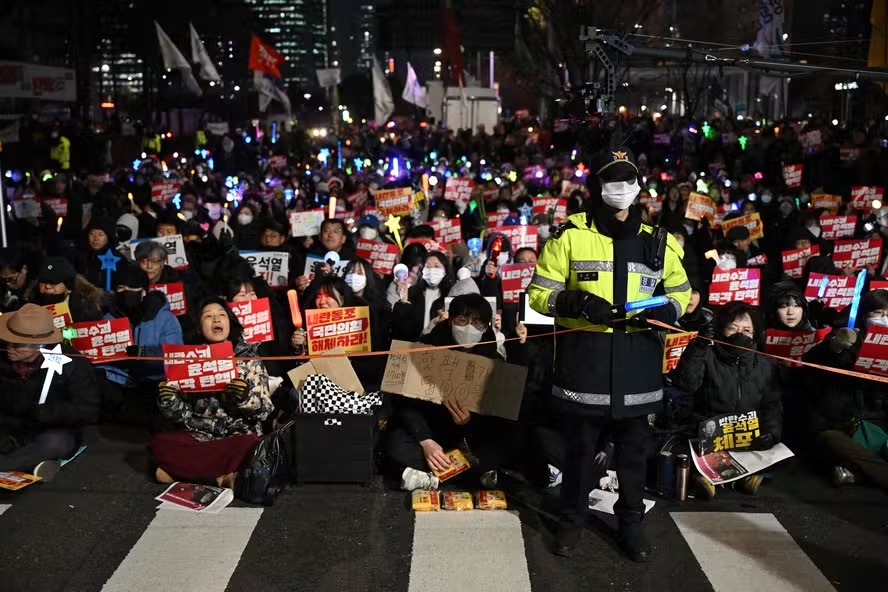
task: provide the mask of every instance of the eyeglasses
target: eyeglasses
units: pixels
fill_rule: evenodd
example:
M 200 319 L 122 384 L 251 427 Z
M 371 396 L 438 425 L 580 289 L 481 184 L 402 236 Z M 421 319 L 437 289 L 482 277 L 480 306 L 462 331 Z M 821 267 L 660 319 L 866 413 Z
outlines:
M 16 273 L 15 275 L 7 276 L 0 276 L 0 283 L 8 285 L 16 282 L 20 274 L 21 273 Z
M 343 233 L 342 229 L 337 226 L 336 227 L 324 229 L 323 234 L 327 234 L 342 235 Z
M 452 323 L 453 325 L 462 327 L 471 324 L 475 328 L 482 331 L 487 328 L 487 324 L 477 318 L 473 318 L 465 315 L 460 315 L 452 319 Z
M 144 258 L 139 260 L 140 263 L 150 263 L 156 265 L 158 265 L 164 262 L 164 260 L 160 258 L 156 257 L 151 257 L 149 258 Z
M 740 333 L 749 337 L 754 337 L 754 332 L 753 328 L 749 327 L 741 327 L 735 324 L 731 324 L 726 327 L 726 330 L 731 333 Z

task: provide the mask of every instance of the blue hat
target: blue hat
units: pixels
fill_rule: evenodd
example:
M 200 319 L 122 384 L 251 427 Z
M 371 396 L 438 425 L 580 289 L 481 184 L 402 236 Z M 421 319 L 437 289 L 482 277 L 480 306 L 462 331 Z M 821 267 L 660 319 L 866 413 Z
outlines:
M 359 220 L 359 226 L 367 226 L 378 229 L 379 227 L 379 220 L 376 216 L 372 215 L 363 215 Z

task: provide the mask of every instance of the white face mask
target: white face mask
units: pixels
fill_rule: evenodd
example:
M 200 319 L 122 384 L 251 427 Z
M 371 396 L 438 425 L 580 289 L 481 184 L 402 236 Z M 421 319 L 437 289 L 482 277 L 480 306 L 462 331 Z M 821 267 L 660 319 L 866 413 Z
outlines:
M 187 221 L 192 219 L 195 213 L 191 210 L 182 210 L 181 212 L 185 220 Z
M 376 240 L 378 233 L 376 229 L 371 227 L 362 227 L 359 231 L 359 235 L 361 239 L 368 240 Z
M 480 341 L 484 332 L 476 328 L 470 324 L 463 326 L 452 325 L 451 327 L 453 338 L 459 344 L 468 347 L 472 346 Z
M 539 240 L 547 240 L 550 235 L 549 229 L 551 228 L 546 224 L 542 224 L 537 226 L 537 232 Z
M 882 327 L 888 327 L 888 317 L 879 317 L 869 318 L 867 322 L 868 325 L 874 325 Z
M 821 234 L 821 228 L 818 226 L 812 226 L 807 228 L 807 229 L 814 237 L 819 238 Z
M 445 275 L 445 270 L 442 268 L 424 268 L 422 274 L 422 278 L 429 286 L 434 287 L 439 286 Z
M 366 276 L 353 273 L 350 273 L 345 276 L 344 280 L 347 285 L 356 293 L 361 292 L 366 286 L 367 280 Z
M 723 254 L 720 259 L 717 265 L 718 268 L 724 270 L 728 270 L 737 268 L 737 263 L 736 259 L 734 255 L 728 254 Z
M 508 264 L 509 260 L 509 254 L 504 252 L 503 252 L 498 255 L 497 262 L 497 266 L 502 266 Z
M 626 181 L 602 183 L 602 199 L 607 205 L 619 210 L 624 210 L 631 206 L 640 192 L 640 188 L 636 179 L 631 182 L 624 182 Z
M 240 225 L 245 226 L 250 224 L 253 220 L 253 216 L 251 212 L 247 211 L 243 211 L 238 214 L 238 221 Z

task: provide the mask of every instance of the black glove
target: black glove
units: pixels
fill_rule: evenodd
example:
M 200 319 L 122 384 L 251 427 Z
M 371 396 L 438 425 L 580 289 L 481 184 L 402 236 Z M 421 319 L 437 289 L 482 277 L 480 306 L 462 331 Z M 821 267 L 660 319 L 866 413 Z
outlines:
M 612 323 L 614 316 L 612 305 L 602 298 L 594 294 L 586 293 L 580 311 L 582 317 L 592 325 L 606 325 Z
M 227 384 L 225 391 L 227 397 L 236 404 L 241 404 L 248 398 L 248 386 L 246 382 L 240 379 L 235 379 Z
M 764 433 L 753 439 L 751 443 L 750 449 L 756 451 L 765 451 L 770 449 L 777 444 L 777 439 L 772 433 Z

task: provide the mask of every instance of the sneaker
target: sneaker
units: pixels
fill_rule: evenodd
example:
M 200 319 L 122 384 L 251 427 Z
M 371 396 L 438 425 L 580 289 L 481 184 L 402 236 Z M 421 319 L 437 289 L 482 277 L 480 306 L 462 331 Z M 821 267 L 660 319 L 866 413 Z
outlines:
M 696 491 L 701 499 L 710 500 L 714 498 L 716 494 L 716 488 L 712 483 L 700 474 L 692 474 L 691 479 Z
M 484 473 L 480 476 L 480 483 L 483 488 L 491 490 L 497 488 L 498 478 L 498 474 L 496 470 L 491 470 Z
M 841 486 L 855 483 L 856 479 L 855 475 L 847 468 L 840 466 L 835 466 L 832 471 L 832 482 L 835 487 L 841 487 Z
M 749 495 L 756 495 L 763 481 L 763 477 L 760 475 L 751 475 L 737 482 L 735 489 Z
M 32 473 L 34 475 L 41 478 L 43 482 L 51 482 L 55 477 L 59 471 L 61 466 L 60 462 L 57 460 L 47 460 L 38 464 L 34 469 Z
M 607 491 L 615 492 L 619 490 L 619 483 L 617 475 L 615 471 L 609 470 L 605 473 L 607 474 L 601 478 L 599 484 L 599 489 Z
M 562 482 L 562 478 L 563 476 L 561 470 L 554 466 L 550 464 L 548 466 L 548 481 L 547 488 L 553 488 L 559 486 Z
M 419 489 L 438 489 L 439 485 L 439 479 L 431 472 L 428 473 L 408 467 L 403 471 L 401 481 L 401 489 L 407 491 L 413 491 Z

